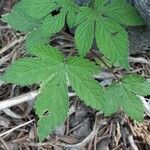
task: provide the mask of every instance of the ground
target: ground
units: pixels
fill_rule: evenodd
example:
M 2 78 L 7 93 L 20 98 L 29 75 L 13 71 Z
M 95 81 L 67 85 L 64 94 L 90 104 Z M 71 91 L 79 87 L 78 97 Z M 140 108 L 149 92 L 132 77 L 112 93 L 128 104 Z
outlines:
M 0 150 L 64 150 L 129 150 L 150 150 L 150 99 L 147 97 L 142 99 L 144 103 L 145 111 L 144 121 L 141 123 L 136 122 L 127 117 L 124 113 L 120 112 L 105 118 L 102 112 L 98 112 L 86 106 L 73 94 L 70 88 L 70 114 L 66 122 L 56 129 L 43 143 L 39 143 L 37 133 L 37 117 L 34 112 L 33 105 L 35 98 L 36 91 L 39 87 L 36 85 L 23 87 L 10 84 L 5 84 L 0 81 L 0 146 Z M 150 77 L 150 31 L 145 27 L 136 27 L 127 29 L 130 36 L 130 64 L 132 68 L 131 72 L 137 73 L 148 78 Z M 24 41 L 24 34 L 17 32 L 3 22 L 0 22 L 0 75 L 2 75 L 10 64 L 19 58 L 28 55 L 25 50 Z M 59 47 L 62 52 L 66 55 L 74 55 L 76 52 L 74 48 L 73 35 L 68 30 L 64 29 L 61 33 L 54 36 L 50 41 L 55 46 Z M 110 84 L 114 78 L 112 73 L 111 73 L 106 69 L 102 73 L 95 77 L 104 86 Z M 10 0 L 5 3 L 0 3 L 1 14 L 10 11 L 14 0 Z M 86 56 L 91 60 L 99 55 L 94 49 Z M 124 71 L 120 68 L 114 68 L 114 72 L 119 76 L 120 73 Z M 15 102 L 14 101 L 18 103 L 11 105 L 11 102 Z

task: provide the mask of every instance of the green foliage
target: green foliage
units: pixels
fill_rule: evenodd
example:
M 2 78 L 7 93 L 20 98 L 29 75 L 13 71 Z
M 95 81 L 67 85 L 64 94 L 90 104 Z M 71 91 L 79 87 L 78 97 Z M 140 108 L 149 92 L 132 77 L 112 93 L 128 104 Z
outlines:
M 93 63 L 83 58 L 92 47 L 92 46 L 95 41 L 97 47 L 112 64 L 117 65 L 121 65 L 124 69 L 129 69 L 128 58 L 128 44 L 129 46 L 128 36 L 125 27 L 135 25 L 143 25 L 143 22 L 134 8 L 124 0 L 99 0 L 91 1 L 90 6 L 83 6 L 81 7 L 75 4 L 74 0 L 20 0 L 13 8 L 12 12 L 3 16 L 2 20 L 6 22 L 16 29 L 25 33 L 28 33 L 26 40 L 26 50 L 32 55 L 29 57 L 20 59 L 10 66 L 1 79 L 5 80 L 7 82 L 19 85 L 27 85 L 38 84 L 40 87 L 38 96 L 34 107 L 39 118 L 38 125 L 38 133 L 40 141 L 43 141 L 45 137 L 66 119 L 69 107 L 67 81 L 70 83 L 77 96 L 89 106 L 99 111 L 102 110 L 105 115 L 110 115 L 119 110 L 123 110 L 132 118 L 138 121 L 141 121 L 143 117 L 143 107 L 138 95 L 147 96 L 150 92 L 150 84 L 142 77 L 135 75 L 125 76 L 119 83 L 115 82 L 107 88 L 100 86 L 99 82 L 93 79 L 93 76 L 99 73 L 100 68 Z M 62 30 L 66 23 L 70 28 L 76 28 L 75 33 L 75 44 L 80 56 L 78 57 L 64 57 L 57 48 L 52 47 L 48 45 L 49 38 Z
M 80 57 L 70 58 L 65 62 L 62 54 L 55 48 L 49 47 L 50 46 L 38 45 L 34 51 L 34 53 L 38 58 L 24 58 L 15 62 L 6 72 L 3 77 L 4 80 L 8 82 L 17 84 L 22 85 L 27 85 L 31 84 L 36 83 L 40 85 L 40 93 L 37 98 L 35 105 L 36 112 L 39 117 L 38 127 L 38 131 L 39 137 L 41 141 L 58 125 L 64 121 L 67 116 L 68 109 L 67 84 L 67 77 L 76 93 L 81 99 L 85 101 L 86 104 L 100 111 L 104 102 L 102 97 L 103 91 L 99 84 L 96 80 L 92 79 L 92 75 L 98 72 L 97 66 L 93 63 Z
M 79 51 L 79 54 L 84 55 L 88 52 L 92 45 L 95 36 L 97 46 L 100 51 L 114 64 L 116 63 L 122 66 L 127 69 L 128 69 L 128 48 L 129 44 L 127 32 L 125 31 L 124 26 L 129 25 L 141 25 L 144 23 L 138 15 L 135 9 L 129 4 L 123 0 L 115 0 L 111 1 L 103 0 L 95 0 L 94 8 L 82 7 L 81 6 L 80 11 L 77 16 L 76 23 L 78 26 L 75 35 L 75 40 L 76 46 Z
M 39 41 L 43 41 L 44 38 L 44 42 L 48 40 L 52 35 L 60 31 L 61 31 L 64 26 L 66 20 L 70 28 L 74 26 L 75 19 L 79 8 L 73 1 L 74 0 L 50 0 L 52 1 L 46 0 L 41 0 L 43 1 L 35 0 L 22 0 L 16 4 L 13 8 L 12 12 L 2 16 L 2 20 L 10 25 L 17 30 L 27 33 L 30 31 L 31 33 L 27 38 L 26 44 L 28 48 L 28 49 L 32 49 L 34 45 L 36 45 Z M 54 9 L 56 11 L 54 15 L 53 13 Z M 30 48 L 29 44 L 30 45 L 32 46 Z M 35 32 L 36 29 L 36 34 Z M 35 42 L 30 42 L 33 41 Z
M 33 30 L 33 29 L 38 27 L 41 22 L 41 20 L 37 20 L 33 19 L 29 16 L 22 10 L 22 5 L 19 3 L 18 3 L 13 7 L 12 12 L 13 13 L 9 13 L 3 16 L 2 20 L 9 23 L 7 24 L 9 24 L 14 28 L 17 30 L 24 32 L 27 32 Z
M 147 96 L 150 92 L 150 83 L 146 82 L 144 78 L 140 76 L 134 75 L 127 75 L 122 79 L 120 83 L 114 82 L 116 83 L 114 83 L 106 89 L 105 94 L 105 99 L 106 97 L 105 104 L 105 109 L 104 111 L 106 115 L 110 115 L 122 108 L 126 114 L 127 113 L 131 118 L 133 118 L 138 121 L 142 121 L 143 120 L 144 112 L 144 108 L 142 107 L 142 103 L 138 95 Z M 107 109 L 110 108 L 112 109 Z
M 30 35 L 27 39 L 30 38 L 30 40 L 26 40 L 30 42 L 30 43 L 26 42 L 28 46 L 31 43 L 33 46 L 40 41 L 44 39 L 47 41 L 47 39 L 56 33 L 62 30 L 66 21 L 70 28 L 77 27 L 75 34 L 75 41 L 76 47 L 80 55 L 84 56 L 92 47 L 93 41 L 96 40 L 96 44 L 98 49 L 109 59 L 112 64 L 122 65 L 121 66 L 127 69 L 129 68 L 128 61 L 128 50 L 129 44 L 127 32 L 125 31 L 124 27 L 128 26 L 137 25 L 144 25 L 143 21 L 138 15 L 137 10 L 124 0 L 115 0 L 111 1 L 105 0 L 95 0 L 92 8 L 85 6 L 80 7 L 75 4 L 74 0 L 52 0 L 51 2 L 48 0 L 44 0 L 40 1 L 36 0 L 31 1 L 29 0 L 22 0 L 13 8 L 13 12 L 9 14 L 3 16 L 3 20 L 9 23 L 13 27 L 18 30 L 26 32 L 32 31 L 36 29 L 36 34 L 32 34 L 32 40 Z M 39 40 L 34 43 L 29 41 L 34 41 L 37 40 L 37 36 Z M 31 47 L 26 46 L 31 50 Z M 55 13 L 51 13 L 54 11 L 55 9 Z

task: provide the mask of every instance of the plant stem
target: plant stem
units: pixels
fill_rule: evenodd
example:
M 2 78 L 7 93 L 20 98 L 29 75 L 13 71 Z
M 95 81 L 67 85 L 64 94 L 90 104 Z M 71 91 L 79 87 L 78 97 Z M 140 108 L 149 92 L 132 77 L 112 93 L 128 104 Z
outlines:
M 103 65 L 107 67 L 109 71 L 113 74 L 117 81 L 119 82 L 120 80 L 118 77 L 107 63 L 100 57 L 99 56 L 99 60 L 103 63 Z
M 95 0 L 91 0 L 89 5 L 91 8 L 95 8 L 94 7 Z

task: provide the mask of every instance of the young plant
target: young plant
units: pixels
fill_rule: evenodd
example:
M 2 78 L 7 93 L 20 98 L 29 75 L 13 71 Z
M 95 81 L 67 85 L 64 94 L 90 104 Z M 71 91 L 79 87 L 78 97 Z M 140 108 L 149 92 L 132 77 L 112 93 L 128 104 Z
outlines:
M 18 31 L 27 33 L 26 44 L 26 50 L 35 57 L 22 58 L 18 60 L 4 73 L 3 78 L 6 82 L 22 85 L 30 85 L 35 83 L 40 85 L 39 93 L 35 102 L 34 108 L 39 118 L 38 125 L 38 130 L 39 140 L 43 141 L 48 135 L 51 132 L 59 125 L 64 122 L 67 117 L 69 107 L 67 82 L 69 82 L 76 94 L 87 105 L 99 111 L 103 111 L 105 115 L 110 115 L 121 109 L 133 119 L 138 121 L 142 121 L 144 113 L 143 105 L 138 96 L 139 95 L 145 96 L 149 94 L 150 90 L 150 85 L 143 77 L 136 75 L 126 75 L 119 81 L 113 83 L 107 88 L 101 86 L 92 76 L 99 73 L 100 69 L 95 63 L 83 58 L 92 47 L 93 42 L 96 41 L 97 49 L 114 65 L 119 65 L 128 70 L 129 69 L 128 58 L 128 46 L 129 44 L 127 32 L 125 31 L 126 26 L 143 25 L 143 20 L 138 15 L 137 11 L 128 3 L 124 0 L 94 0 L 88 1 L 87 5 L 81 6 L 77 5 L 74 0 L 21 0 L 13 7 L 12 12 L 3 16 L 2 20 L 6 22 Z M 67 24 L 70 29 L 75 29 L 75 42 L 76 48 L 79 52 L 79 56 L 66 58 L 60 53 L 58 49 L 53 47 L 48 44 L 48 39 L 56 33 L 61 31 L 66 24 Z

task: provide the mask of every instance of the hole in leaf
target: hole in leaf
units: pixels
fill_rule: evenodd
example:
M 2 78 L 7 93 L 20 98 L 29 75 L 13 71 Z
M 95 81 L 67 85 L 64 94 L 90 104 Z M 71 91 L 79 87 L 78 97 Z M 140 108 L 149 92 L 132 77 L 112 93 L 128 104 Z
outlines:
M 104 17 L 109 17 L 107 16 L 106 15 L 102 13 L 101 16 Z
M 118 32 L 112 32 L 111 35 L 115 37 L 118 35 Z
M 46 110 L 43 115 L 45 117 L 47 117 L 49 115 L 49 111 L 47 110 Z
M 56 15 L 60 14 L 60 9 L 56 9 L 58 10 L 53 10 L 55 11 L 51 12 L 52 16 L 58 16 Z

